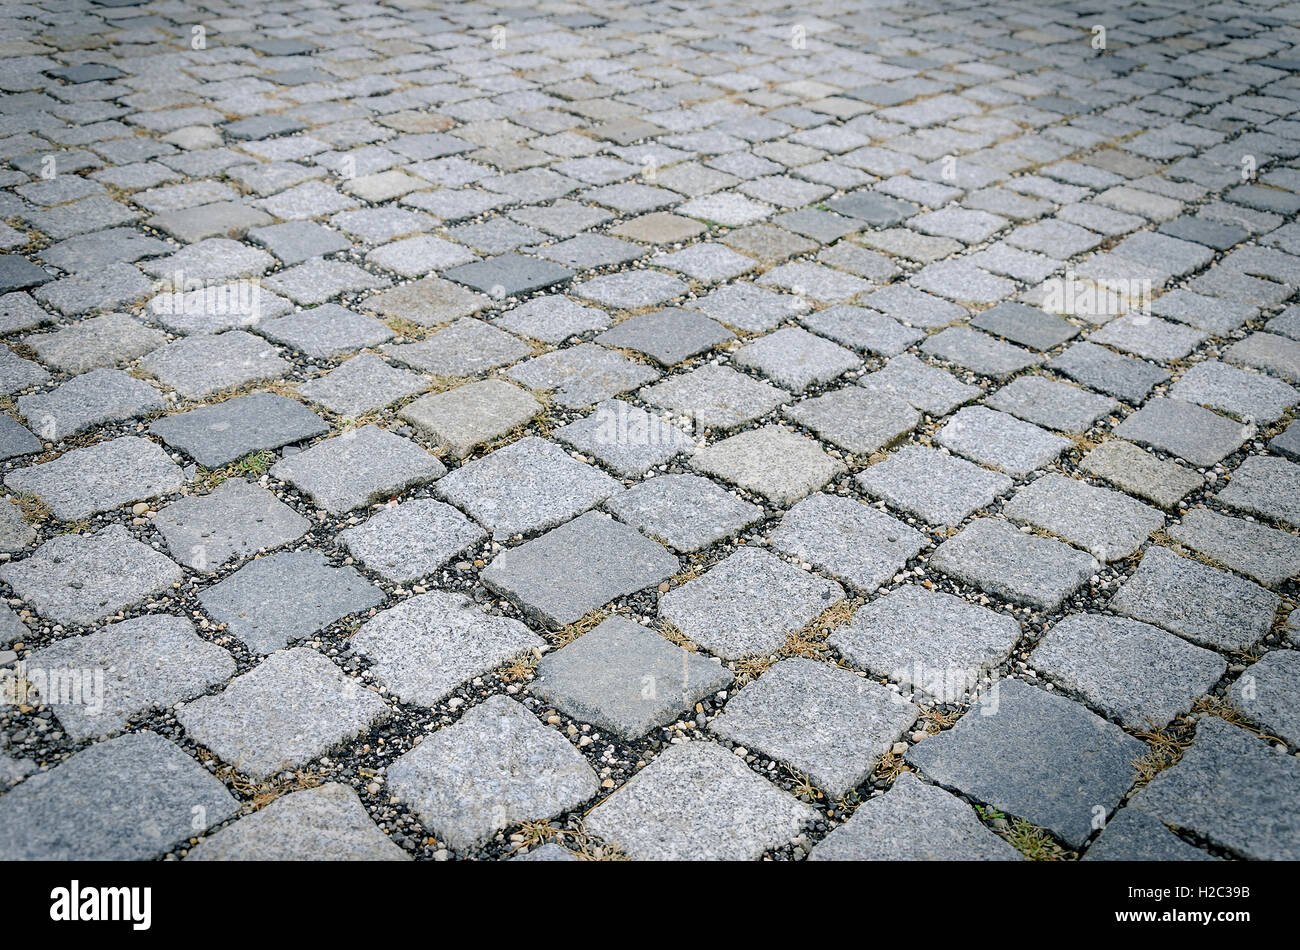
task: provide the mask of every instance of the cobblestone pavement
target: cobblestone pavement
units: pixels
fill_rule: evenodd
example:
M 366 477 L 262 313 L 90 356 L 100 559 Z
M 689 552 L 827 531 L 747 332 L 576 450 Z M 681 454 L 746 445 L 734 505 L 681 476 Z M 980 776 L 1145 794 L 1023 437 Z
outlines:
M 0 12 L 0 457 L 8 503 L 1 504 L 0 854 L 28 858 L 1132 858 L 1300 858 L 1300 636 L 1290 617 L 1300 565 L 1300 223 L 1300 7 L 1290 2 L 552 3 L 514 8 L 426 1 L 10 0 Z

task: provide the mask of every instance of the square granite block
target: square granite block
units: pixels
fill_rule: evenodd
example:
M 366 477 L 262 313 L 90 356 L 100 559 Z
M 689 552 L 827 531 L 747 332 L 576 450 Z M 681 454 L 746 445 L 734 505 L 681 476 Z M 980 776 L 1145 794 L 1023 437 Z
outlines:
M 553 528 L 624 490 L 619 482 L 592 466 L 578 461 L 557 445 L 537 437 L 529 436 L 502 447 L 481 458 L 469 462 L 440 479 L 437 491 L 442 497 L 466 511 L 500 540 Z
M 866 780 L 878 761 L 915 720 L 920 710 L 882 685 L 835 666 L 803 658 L 791 658 L 778 663 L 730 699 L 722 715 L 709 724 L 713 732 L 737 744 L 758 750 L 799 770 L 835 801 Z
M 756 860 L 768 850 L 785 844 L 817 815 L 813 809 L 759 777 L 727 749 L 710 742 L 692 741 L 670 746 L 624 786 L 587 814 L 586 829 L 619 846 L 632 860 Z
M 374 676 L 404 702 L 433 707 L 442 702 L 462 683 L 510 663 L 511 659 L 540 650 L 545 642 L 518 620 L 486 613 L 468 597 L 459 593 L 436 591 L 413 596 L 373 616 L 351 637 L 352 648 L 372 660 Z
M 296 401 L 271 393 L 256 393 L 159 419 L 150 426 L 150 431 L 172 446 L 180 449 L 207 468 L 217 468 L 255 451 L 270 449 L 315 438 L 329 432 L 329 427 L 320 417 Z
M 342 531 L 338 540 L 361 565 L 395 583 L 409 583 L 433 574 L 454 558 L 466 552 L 487 538 L 487 533 L 450 505 L 430 499 L 417 498 L 383 509 L 362 524 Z
M 496 832 L 516 823 L 547 819 L 577 807 L 598 792 L 599 780 L 582 755 L 560 734 L 542 725 L 524 706 L 499 694 L 474 707 L 453 725 L 436 732 L 389 767 L 388 778 L 393 791 L 407 802 L 426 827 L 455 849 L 467 850 L 485 842 Z
M 153 522 L 166 541 L 169 549 L 177 561 L 200 572 L 214 572 L 233 558 L 243 558 L 293 542 L 309 530 L 311 523 L 263 487 L 242 479 L 227 479 L 207 494 L 181 498 L 159 511 Z
M 256 559 L 201 594 L 199 600 L 205 611 L 256 652 L 269 653 L 308 636 L 348 615 L 377 606 L 384 600 L 384 594 L 352 567 L 333 568 L 319 551 L 306 550 L 280 553 Z
M 1005 521 L 992 518 L 978 518 L 959 533 L 940 544 L 930 559 L 930 565 L 961 582 L 972 585 L 988 593 L 1049 611 L 1057 609 L 1099 570 L 1099 564 L 1091 555 L 1058 541 L 1023 533 Z
M 1084 697 L 1089 703 L 1126 726 L 1140 732 L 1162 727 L 1179 714 L 1188 711 L 1197 698 L 1207 693 L 1227 671 L 1227 663 L 1221 656 L 1148 624 L 1101 614 L 1072 615 L 1054 626 L 1034 649 L 1028 662 L 1059 684 Z
M 698 476 L 673 474 L 650 478 L 606 501 L 604 507 L 621 520 L 682 553 L 692 553 L 738 533 L 763 518 L 763 510 L 758 506 L 742 501 L 707 479 Z
M 621 617 L 612 617 L 578 639 L 543 658 L 537 666 L 538 678 L 530 684 L 530 692 L 563 710 L 574 719 L 633 740 L 687 712 L 700 700 L 728 686 L 735 678 L 723 665 L 677 647 L 653 630 Z
M 598 404 L 589 415 L 553 430 L 554 437 L 595 458 L 617 474 L 626 477 L 643 475 L 652 467 L 662 465 L 678 455 L 695 447 L 690 435 L 675 424 L 621 400 L 607 400 Z
M 846 469 L 843 464 L 826 454 L 817 443 L 780 426 L 767 426 L 744 432 L 699 450 L 692 456 L 691 465 L 698 471 L 724 479 L 744 489 L 761 495 L 778 505 L 790 504 L 821 487 Z
M 868 594 L 874 592 L 929 543 L 923 535 L 878 510 L 847 497 L 817 494 L 803 500 L 790 509 L 771 533 L 771 544 L 775 549 L 809 563 L 840 581 Z
M 678 560 L 659 544 L 644 537 L 633 529 L 599 513 L 589 512 L 518 547 L 502 552 L 480 576 L 488 588 L 519 603 L 525 611 L 550 627 L 560 627 L 576 621 L 612 600 L 658 584 L 679 571 Z
M 282 459 L 271 468 L 269 476 L 289 483 L 310 497 L 314 503 L 334 514 L 341 514 L 371 502 L 398 494 L 412 487 L 432 481 L 444 475 L 447 469 L 437 459 L 415 443 L 373 425 L 368 425 L 325 440 L 298 454 Z
M 352 739 L 389 711 L 381 698 L 346 675 L 326 657 L 310 649 L 296 648 L 271 655 L 252 670 L 236 678 L 220 693 L 201 697 L 178 710 L 177 718 L 192 738 L 256 781 L 268 778 L 281 771 L 302 767 L 345 740 Z
M 735 335 L 715 321 L 698 313 L 676 308 L 669 308 L 632 317 L 619 323 L 597 336 L 595 341 L 610 347 L 629 349 L 646 354 L 664 366 L 671 366 L 734 339 Z
M 446 277 L 484 293 L 497 300 L 519 295 L 566 283 L 572 278 L 574 272 L 557 264 L 519 254 L 509 253 L 477 262 L 459 265 L 445 271 Z
M 840 585 L 806 572 L 765 551 L 743 547 L 700 576 L 665 594 L 660 600 L 659 617 L 676 625 L 685 636 L 726 660 L 752 654 L 766 655 L 781 649 L 789 635 L 804 628 L 826 610 L 843 600 L 845 595 Z
M 1277 595 L 1251 582 L 1193 560 L 1181 557 L 1165 547 L 1151 546 L 1144 554 L 1138 569 L 1121 587 L 1108 606 L 1117 613 L 1162 627 L 1200 645 L 1221 650 L 1245 651 L 1269 633 L 1281 600 Z
M 983 468 L 955 456 L 928 447 L 908 445 L 857 475 L 855 481 L 862 490 L 874 497 L 881 498 L 892 507 L 920 518 L 930 524 L 952 527 L 961 523 L 973 512 L 988 505 L 1012 487 L 1013 481 L 1005 475 Z
M 968 602 L 952 595 L 908 584 L 859 608 L 850 621 L 834 630 L 827 641 L 854 665 L 921 690 L 943 703 L 959 702 L 978 687 L 981 674 L 1005 661 L 1021 634 L 1020 626 L 1012 617 Z
M 936 434 L 935 441 L 940 445 L 982 464 L 995 467 L 1014 476 L 1023 476 L 1051 464 L 1060 454 L 1073 445 L 1070 441 L 1004 413 L 982 407 L 968 407 L 959 411 Z
M 1108 815 L 1138 778 L 1133 763 L 1147 754 L 1148 747 L 1076 702 L 1013 679 L 1000 681 L 951 729 L 911 747 L 905 759 L 935 781 L 1048 830 L 1074 848 L 1081 847 L 1094 830 L 1093 817 L 1098 806 Z

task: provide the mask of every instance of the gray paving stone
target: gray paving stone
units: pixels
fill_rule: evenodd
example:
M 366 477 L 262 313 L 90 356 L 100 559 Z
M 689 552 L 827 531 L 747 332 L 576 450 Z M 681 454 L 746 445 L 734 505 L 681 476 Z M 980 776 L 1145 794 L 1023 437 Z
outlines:
M 119 370 L 99 369 L 72 378 L 50 391 L 18 397 L 17 405 L 20 414 L 39 436 L 48 441 L 60 441 L 104 424 L 137 418 L 163 409 L 165 405 L 162 395 L 146 382 Z
M 805 572 L 767 552 L 743 547 L 697 578 L 665 594 L 660 600 L 659 617 L 675 624 L 688 638 L 726 660 L 750 654 L 767 654 L 782 648 L 789 634 L 797 632 L 845 597 L 841 586 Z
M 706 296 L 689 301 L 690 305 L 732 328 L 747 332 L 763 332 L 773 329 L 785 320 L 809 309 L 810 305 L 799 297 L 783 294 L 743 282 L 728 284 L 713 291 Z
M 440 326 L 454 320 L 477 313 L 489 304 L 488 298 L 465 289 L 452 282 L 436 277 L 426 277 L 365 298 L 363 306 L 385 316 L 406 320 L 425 327 Z
M 817 861 L 951 861 L 1005 861 L 1022 860 L 1018 852 L 982 824 L 971 807 L 960 799 L 937 787 L 925 784 L 912 773 L 901 773 L 889 791 L 860 805 L 848 822 L 836 828 L 812 850 L 809 859 Z
M 240 807 L 223 785 L 173 743 L 155 733 L 141 732 L 88 747 L 47 772 L 32 776 L 0 799 L 0 849 L 13 860 L 145 860 L 154 858 L 205 828 L 234 816 Z
M 1251 577 L 1265 586 L 1276 588 L 1300 572 L 1300 539 L 1292 534 L 1249 521 L 1198 508 L 1187 512 L 1179 523 L 1170 527 L 1167 532 L 1175 541 L 1233 570 Z
M 451 560 L 484 540 L 488 535 L 453 507 L 430 499 L 413 499 L 377 513 L 360 526 L 347 529 L 339 535 L 339 540 L 362 565 L 395 583 L 411 582 L 434 573 Z
M 1280 458 L 1256 456 L 1246 459 L 1233 474 L 1230 483 L 1214 496 L 1215 500 L 1228 507 L 1262 517 L 1300 527 L 1300 466 Z
M 7 395 L 48 381 L 50 377 L 47 371 L 36 362 L 19 357 L 6 347 L 0 351 L 0 394 Z
M 1281 602 L 1277 595 L 1251 582 L 1178 555 L 1164 547 L 1152 546 L 1144 553 L 1139 569 L 1121 587 L 1109 603 L 1109 608 L 1117 613 L 1162 627 L 1195 643 L 1216 649 L 1244 651 L 1268 633 Z
M 420 746 L 400 758 L 389 770 L 390 787 L 411 805 L 423 824 L 457 849 L 469 849 L 486 841 L 494 833 L 520 821 L 546 819 L 572 809 L 594 795 L 598 789 L 598 779 L 582 755 L 558 733 L 543 726 L 523 706 L 503 696 L 491 697 L 471 710 L 454 725 L 430 735 Z
M 577 720 L 634 740 L 688 712 L 695 703 L 728 686 L 735 677 L 720 664 L 684 650 L 648 628 L 621 617 L 612 617 L 557 652 L 546 655 L 538 664 L 538 677 L 529 687 L 534 694 Z
M 1116 435 L 1175 455 L 1199 467 L 1212 466 L 1238 449 L 1248 437 L 1243 425 L 1221 415 L 1176 399 L 1155 398 L 1114 429 Z
M 1107 823 L 1102 833 L 1087 850 L 1082 860 L 1120 861 L 1213 861 L 1214 857 L 1186 843 L 1155 818 L 1132 807 L 1125 807 L 1118 811 Z
M 1151 312 L 1167 319 L 1174 320 L 1219 335 L 1228 333 L 1258 315 L 1259 309 L 1251 304 L 1203 295 L 1184 289 L 1175 289 L 1159 296 L 1151 304 Z
M 1069 440 L 1053 435 L 1038 427 L 1021 421 L 1007 414 L 982 407 L 967 407 L 960 411 L 934 435 L 937 443 L 977 462 L 995 467 L 1014 476 L 1023 476 L 1051 464 L 1060 454 L 1071 446 Z
M 211 687 L 225 682 L 237 672 L 234 660 L 225 650 L 198 637 L 191 622 L 181 616 L 151 615 L 111 624 L 88 636 L 64 638 L 26 657 L 28 679 L 43 673 L 48 687 L 41 691 L 43 701 L 50 705 L 64 731 L 75 740 L 109 735 L 123 728 L 132 716 L 156 706 L 164 708 L 206 692 Z M 80 696 L 55 678 L 62 671 L 78 670 L 84 678 Z M 95 701 L 87 702 L 87 689 L 95 695 Z
M 889 317 L 863 307 L 847 306 L 836 306 L 800 317 L 801 323 L 810 330 L 835 342 L 854 349 L 882 356 L 895 356 L 924 338 L 924 332 L 906 327 Z M 773 336 L 791 331 L 783 330 Z
M 271 393 L 256 393 L 174 415 L 165 416 L 151 424 L 149 431 L 163 439 L 169 445 L 180 449 L 207 468 L 217 468 L 255 451 L 278 448 L 327 434 L 330 428 L 320 417 L 296 401 Z
M 1133 620 L 1099 614 L 1071 615 L 1053 627 L 1034 649 L 1028 662 L 1055 682 L 1076 693 L 1107 716 L 1138 732 L 1163 727 L 1178 714 L 1188 712 L 1196 699 L 1210 691 L 1227 670 L 1227 662 L 1215 652 L 1191 644 L 1159 628 Z
M 56 459 L 11 472 L 4 480 L 10 490 L 36 497 L 60 521 L 79 522 L 101 512 L 111 511 L 126 504 L 156 497 L 178 490 L 185 483 L 182 471 L 160 448 L 149 440 L 133 436 L 127 436 L 66 452 Z
M 319 551 L 306 550 L 273 554 L 249 562 L 227 578 L 203 591 L 198 598 L 205 611 L 257 653 L 270 653 L 307 636 L 345 616 L 377 606 L 385 597 L 352 567 L 332 568 Z
M 249 230 L 272 224 L 273 219 L 263 211 L 249 206 L 239 201 L 225 201 L 195 207 L 164 212 L 144 221 L 147 226 L 167 233 L 185 243 L 193 243 L 212 237 L 237 237 Z
M 740 500 L 705 478 L 692 475 L 662 475 L 647 480 L 605 501 L 604 507 L 621 520 L 681 553 L 692 553 L 738 533 L 765 517 L 761 507 Z
M 1112 439 L 1091 450 L 1080 462 L 1080 469 L 1105 480 L 1128 492 L 1139 496 L 1170 510 L 1187 494 L 1203 486 L 1205 478 L 1194 471 L 1170 461 L 1162 460 L 1129 443 Z
M 1283 739 L 1294 746 L 1300 734 L 1300 717 L 1297 713 L 1297 700 L 1300 696 L 1300 651 L 1279 649 L 1270 652 L 1247 668 L 1227 692 L 1228 699 L 1249 718 L 1264 727 L 1270 735 Z
M 1023 533 L 1006 522 L 990 518 L 980 518 L 940 545 L 930 559 L 930 566 L 959 580 L 995 595 L 1050 611 L 1057 609 L 1099 569 L 1097 561 L 1090 555 L 1060 542 Z
M 586 829 L 618 845 L 634 860 L 756 860 L 767 850 L 790 841 L 815 815 L 812 809 L 758 777 L 725 748 L 709 742 L 693 741 L 670 746 L 639 774 L 588 814 Z
M 1241 857 L 1259 860 L 1295 860 L 1300 853 L 1300 827 L 1295 810 L 1288 805 L 1300 792 L 1300 763 L 1295 758 L 1274 753 L 1268 745 L 1246 731 L 1213 717 L 1205 717 L 1198 722 L 1195 740 L 1176 765 L 1158 774 L 1133 800 L 1130 807 L 1146 813 L 1166 824 L 1188 831 Z
M 314 503 L 334 514 L 340 514 L 439 478 L 447 471 L 436 458 L 414 443 L 374 425 L 367 425 L 320 442 L 299 454 L 282 459 L 271 468 L 270 477 L 288 482 L 311 498 Z
M 278 272 L 265 280 L 265 285 L 271 290 L 305 306 L 320 304 L 342 294 L 387 287 L 389 282 L 384 278 L 377 277 L 356 265 L 346 261 L 314 258 Z
M 129 362 L 152 351 L 166 342 L 165 334 L 158 330 L 147 327 L 125 314 L 106 314 L 82 321 L 60 330 L 26 337 L 23 342 L 32 348 L 41 361 L 56 369 L 73 374 Z
M 1078 480 L 1049 473 L 1017 492 L 1003 508 L 1003 516 L 1013 522 L 1030 525 L 1056 535 L 1086 550 L 1103 563 L 1125 559 L 1134 553 L 1152 533 L 1164 526 L 1164 516 L 1159 512 L 1121 493 L 1093 486 Z
M 146 261 L 138 265 L 145 273 L 169 284 L 176 290 L 194 280 L 219 281 L 260 277 L 275 263 L 275 259 L 265 252 L 236 241 L 220 238 L 212 238 L 192 244 L 169 256 Z
M 990 376 L 995 379 L 1005 379 L 1040 362 L 1040 358 L 1028 351 L 965 327 L 950 327 L 927 339 L 921 348 L 925 354 L 953 363 L 980 375 Z
M 688 417 L 702 429 L 729 429 L 745 424 L 764 415 L 790 398 L 790 392 L 754 379 L 726 366 L 706 364 L 685 374 L 677 375 L 644 389 L 640 394 L 645 401 Z
M 574 286 L 573 292 L 582 298 L 612 309 L 637 309 L 659 305 L 685 294 L 688 289 L 687 284 L 669 275 L 647 270 L 637 270 L 592 278 Z
M 886 393 L 899 397 L 923 412 L 944 416 L 963 403 L 979 396 L 982 391 L 979 387 L 962 383 L 945 371 L 927 365 L 911 354 L 901 354 L 891 358 L 881 370 L 861 376 L 858 383 L 870 391 Z
M 967 602 L 952 595 L 907 584 L 860 608 L 849 622 L 835 629 L 827 641 L 854 665 L 922 690 L 941 702 L 959 702 L 977 686 L 982 673 L 1004 661 L 1020 636 L 1020 625 L 1011 617 Z
M 88 625 L 156 595 L 183 580 L 183 571 L 164 555 L 133 539 L 122 525 L 111 525 L 94 534 L 63 534 L 46 541 L 29 558 L 0 565 L 0 578 L 12 587 L 16 595 L 32 604 L 38 613 L 56 623 Z
M 856 482 L 862 490 L 895 508 L 935 525 L 956 526 L 974 511 L 988 505 L 1012 487 L 1012 480 L 1005 475 L 982 468 L 957 457 L 927 447 L 907 445 L 882 461 L 873 465 L 856 476 Z
M 509 444 L 479 459 L 469 462 L 442 478 L 438 484 L 439 494 L 468 513 L 492 532 L 498 540 L 555 527 L 621 491 L 622 487 L 618 481 L 589 465 L 578 461 L 553 443 L 531 436 Z
M 981 312 L 970 321 L 972 326 L 1038 351 L 1050 350 L 1073 338 L 1078 332 L 1077 328 L 1056 316 L 1023 304 L 1007 301 Z
M 1234 344 L 1225 351 L 1224 358 L 1228 362 L 1273 373 L 1291 383 L 1300 385 L 1300 342 L 1274 334 L 1257 332 Z
M 351 245 L 347 238 L 335 231 L 313 222 L 305 221 L 291 221 L 253 229 L 247 232 L 248 238 L 266 247 L 288 267 L 308 260 L 348 249 Z
M 311 523 L 262 486 L 242 479 L 227 479 L 207 494 L 181 498 L 160 510 L 152 522 L 165 540 L 174 559 L 186 566 L 204 573 L 214 572 L 234 558 L 242 559 L 292 542 L 303 536 L 311 527 Z
M 345 418 L 355 418 L 373 410 L 383 408 L 399 400 L 419 393 L 428 388 L 428 382 L 417 374 L 389 365 L 378 355 L 365 353 L 348 360 L 326 375 L 301 384 L 297 389 L 300 395 Z
M 1154 362 L 1168 362 L 1185 358 L 1208 336 L 1206 332 L 1166 321 L 1144 314 L 1120 316 L 1088 335 L 1092 342 L 1105 344 L 1114 348 Z
M 352 637 L 352 647 L 372 660 L 375 677 L 402 701 L 433 707 L 451 694 L 462 682 L 481 676 L 521 655 L 533 653 L 545 646 L 545 642 L 517 620 L 485 613 L 463 594 L 436 591 L 415 596 L 381 612 L 363 625 Z
M 691 458 L 691 466 L 706 474 L 718 477 L 764 497 L 777 504 L 789 504 L 822 487 L 835 476 L 845 470 L 844 465 L 826 454 L 817 443 L 780 426 L 767 426 L 741 433 L 697 451 Z
M 147 356 L 140 364 L 141 368 L 188 399 L 204 398 L 224 390 L 280 378 L 290 370 L 290 364 L 278 355 L 273 345 L 241 330 L 230 330 L 220 334 L 185 338 L 163 346 Z
M 582 408 L 637 388 L 657 378 L 658 374 L 654 369 L 593 343 L 582 344 L 551 352 L 517 364 L 506 373 L 510 378 L 533 390 L 552 392 L 555 403 L 563 408 Z
M 518 602 L 527 612 L 549 626 L 557 627 L 572 623 L 614 599 L 651 587 L 676 574 L 679 562 L 658 543 L 645 538 L 633 529 L 599 513 L 588 512 L 518 547 L 502 552 L 479 576 L 490 589 Z
M 710 730 L 731 741 L 755 749 L 803 772 L 832 799 L 838 799 L 867 779 L 876 764 L 918 716 L 919 709 L 877 683 L 830 665 L 798 657 L 779 662 L 729 701 L 723 714 L 711 723 Z
M 818 436 L 854 454 L 868 455 L 896 441 L 921 423 L 920 413 L 905 401 L 885 392 L 870 391 L 851 386 L 797 403 L 784 409 L 784 415 L 791 420 L 814 431 Z
M 19 291 L 0 295 L 0 335 L 32 329 L 52 322 L 53 317 L 38 305 L 28 294 Z
M 1094 814 L 1112 811 L 1137 777 L 1133 762 L 1148 753 L 1145 745 L 1080 705 L 1017 680 L 1001 680 L 995 692 L 987 693 L 953 728 L 910 748 L 905 759 L 933 780 L 1050 831 L 1072 847 L 1079 848 L 1092 833 Z
M 598 404 L 589 415 L 553 430 L 554 437 L 595 458 L 619 475 L 626 477 L 641 476 L 653 467 L 664 464 L 678 455 L 695 447 L 690 435 L 677 426 L 636 406 L 619 400 L 608 400 Z
M 1073 386 L 1036 376 L 1021 376 L 995 392 L 985 403 L 991 408 L 1009 413 L 1024 420 L 1056 431 L 1078 433 L 1087 431 L 1104 416 L 1117 410 L 1120 405 L 1114 399 L 1088 392 Z
M 526 392 L 500 380 L 488 379 L 448 391 L 424 396 L 405 407 L 399 415 L 439 443 L 454 457 L 463 458 L 478 446 L 488 443 L 525 424 L 542 410 L 542 406 Z
M 767 335 L 747 344 L 734 352 L 732 359 L 735 364 L 757 370 L 782 387 L 793 392 L 800 392 L 812 385 L 828 383 L 844 373 L 860 365 L 860 359 L 849 350 L 800 328 L 788 327 Z
M 562 295 L 552 294 L 533 299 L 494 318 L 494 324 L 508 331 L 552 344 L 559 344 L 572 337 L 595 330 L 603 330 L 610 325 L 611 317 L 601 309 L 584 306 Z
M 929 543 L 924 536 L 887 515 L 850 498 L 818 494 L 805 499 L 791 508 L 771 535 L 771 543 L 774 548 L 811 564 L 843 583 L 869 594 L 890 578 Z
M 186 861 L 409 861 L 408 856 L 375 825 L 354 791 L 338 782 L 283 795 L 260 811 L 246 816 L 205 838 L 189 852 Z
M 221 693 L 201 697 L 177 709 L 177 718 L 190 737 L 254 780 L 264 780 L 284 770 L 300 767 L 328 752 L 334 746 L 356 736 L 389 711 L 381 698 L 344 674 L 327 657 L 304 647 L 272 654 L 250 671 L 234 679 Z
M 34 541 L 37 535 L 35 530 L 26 520 L 21 509 L 14 503 L 0 504 L 0 551 L 11 553 L 21 551 Z
M 1130 403 L 1139 404 L 1147 397 L 1153 387 L 1169 377 L 1168 371 L 1141 360 L 1122 356 L 1093 343 L 1084 341 L 1072 345 L 1058 356 L 1046 363 L 1045 367 L 1092 388 Z
M 393 338 L 394 332 L 379 321 L 334 304 L 326 304 L 258 323 L 258 331 L 270 339 L 313 358 L 330 359 L 358 350 L 379 345 Z
M 631 317 L 598 335 L 594 340 L 609 347 L 629 349 L 649 356 L 664 366 L 671 366 L 735 339 L 735 335 L 710 318 L 694 312 L 675 308 L 668 308 Z
M 520 254 L 508 253 L 482 261 L 460 265 L 444 271 L 447 277 L 486 294 L 497 300 L 567 283 L 574 275 L 574 271 L 559 265 Z

